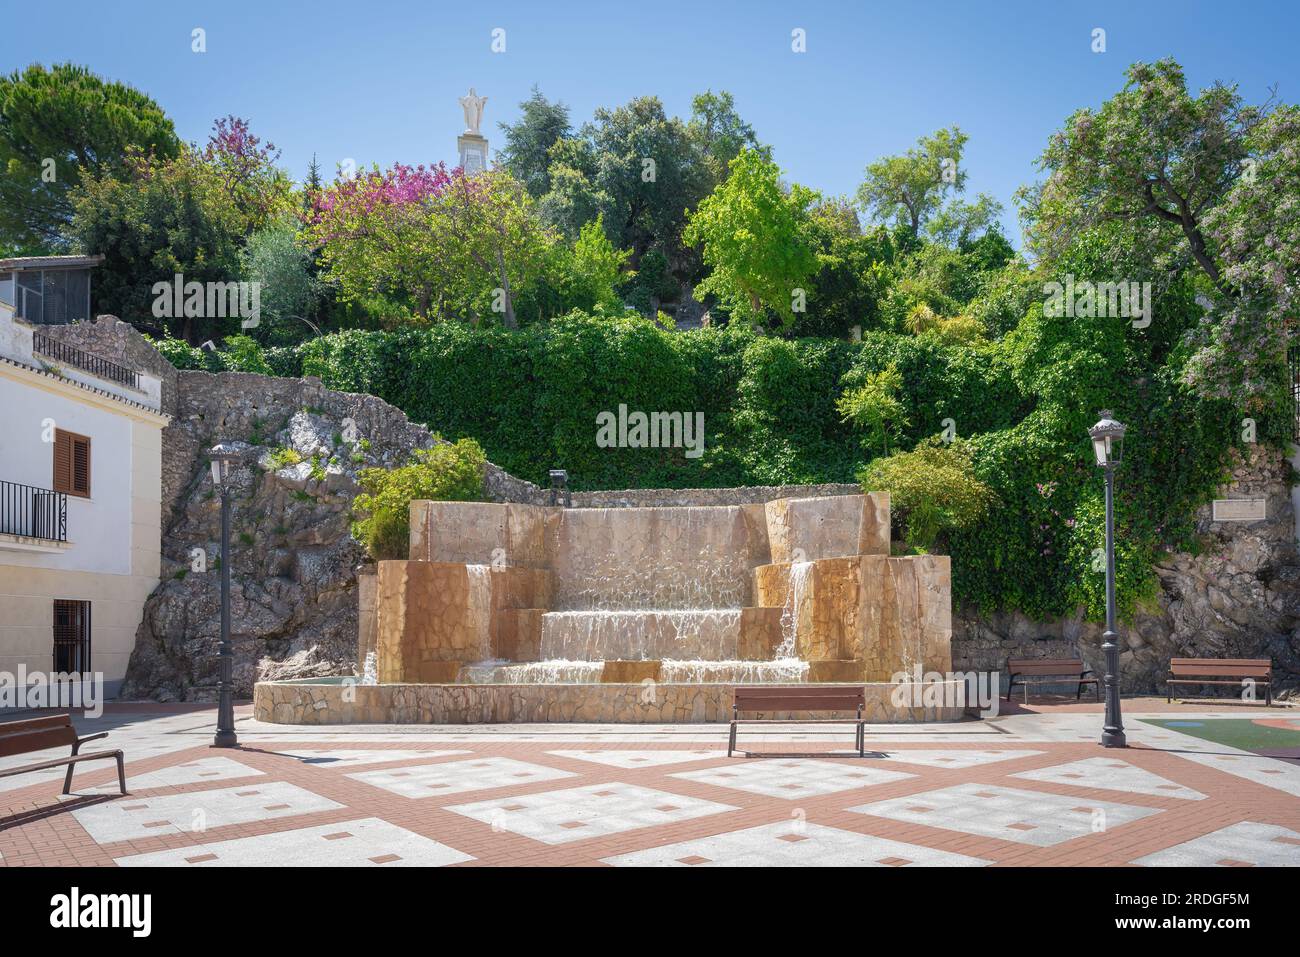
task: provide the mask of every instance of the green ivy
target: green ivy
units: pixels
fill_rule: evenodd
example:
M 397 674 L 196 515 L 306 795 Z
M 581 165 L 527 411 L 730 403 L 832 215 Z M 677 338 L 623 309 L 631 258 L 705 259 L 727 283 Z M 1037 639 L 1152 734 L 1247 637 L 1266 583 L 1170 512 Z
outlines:
M 320 337 L 291 350 L 266 350 L 265 363 L 286 374 L 319 376 L 330 389 L 376 394 L 450 439 L 474 438 L 492 461 L 519 477 L 545 485 L 549 468 L 566 468 L 574 489 L 715 487 L 852 481 L 879 453 L 836 407 L 845 390 L 893 367 L 901 378 L 902 417 L 889 451 L 907 451 L 936 436 L 968 440 L 974 476 L 994 494 L 987 517 L 970 527 L 951 529 L 945 540 L 953 560 L 955 598 L 987 608 L 1016 608 L 1034 617 L 1066 616 L 1082 605 L 1094 617 L 1102 610 L 1102 581 L 1092 562 L 1101 540 L 1102 475 L 1092 462 L 1086 431 L 1105 407 L 1130 426 L 1125 461 L 1117 473 L 1118 591 L 1126 613 L 1156 593 L 1153 565 L 1166 550 L 1194 547 L 1194 512 L 1224 479 L 1246 415 L 1256 419 L 1259 442 L 1281 445 L 1290 434 L 1284 387 L 1273 403 L 1238 409 L 1231 401 L 1198 399 L 1183 383 L 1184 334 L 1198 315 L 1191 287 L 1181 283 L 1157 295 L 1153 325 L 1140 331 L 1123 319 L 1046 318 L 1036 299 L 1016 327 L 995 343 L 947 344 L 937 336 L 868 331 L 859 343 L 840 339 L 781 339 L 730 326 L 672 333 L 645 319 L 595 319 L 578 314 L 515 331 L 450 324 L 388 332 L 355 330 Z M 684 449 L 598 448 L 596 416 L 622 404 L 630 411 L 704 413 L 704 455 L 688 459 Z M 1085 258 L 1072 267 L 1081 278 L 1092 268 Z

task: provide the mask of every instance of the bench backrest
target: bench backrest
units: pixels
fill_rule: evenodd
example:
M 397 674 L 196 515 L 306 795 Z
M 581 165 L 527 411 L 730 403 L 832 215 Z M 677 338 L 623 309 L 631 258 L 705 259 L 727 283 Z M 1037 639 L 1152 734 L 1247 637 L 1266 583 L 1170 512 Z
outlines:
M 860 706 L 865 706 L 865 692 L 863 686 L 838 686 L 809 684 L 790 686 L 747 686 L 734 688 L 735 706 L 738 711 L 855 711 Z
M 1213 676 L 1218 677 L 1249 678 L 1269 678 L 1271 674 L 1271 659 L 1216 659 L 1170 658 L 1170 674 L 1177 677 Z
M 1010 658 L 1007 663 L 1008 673 L 1022 675 L 1048 675 L 1052 676 L 1061 675 L 1080 675 L 1086 670 L 1086 666 L 1082 660 L 1073 658 L 1051 659 L 1026 659 Z
M 0 723 L 0 757 L 29 753 L 57 746 L 70 745 L 76 741 L 77 735 L 68 714 Z

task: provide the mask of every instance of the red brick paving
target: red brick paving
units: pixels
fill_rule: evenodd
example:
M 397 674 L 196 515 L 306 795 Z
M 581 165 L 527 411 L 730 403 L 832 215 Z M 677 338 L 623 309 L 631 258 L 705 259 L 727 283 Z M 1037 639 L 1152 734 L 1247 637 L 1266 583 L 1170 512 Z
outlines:
M 234 786 L 227 780 L 144 790 L 127 797 L 96 795 L 59 802 L 60 781 L 43 782 L 0 794 L 0 865 L 112 865 L 113 858 L 374 816 L 439 841 L 477 859 L 457 866 L 594 865 L 605 857 L 800 817 L 813 823 L 987 859 L 998 865 L 1122 866 L 1139 857 L 1244 820 L 1280 825 L 1300 832 L 1300 798 L 1149 747 L 1130 747 L 1122 759 L 1208 796 L 1199 801 L 1013 778 L 1008 775 L 1100 755 L 1095 742 L 985 741 L 975 744 L 898 741 L 876 747 L 892 750 L 1026 749 L 1044 753 L 961 769 L 886 762 L 881 766 L 908 772 L 915 777 L 789 801 L 670 776 L 677 772 L 727 764 L 724 747 L 713 760 L 624 769 L 548 754 L 548 750 L 692 750 L 704 747 L 698 742 L 572 742 L 550 736 L 530 741 L 368 742 L 358 733 L 355 741 L 258 743 L 231 752 L 201 746 L 128 763 L 129 777 L 219 753 L 268 773 L 258 784 L 284 780 L 346 806 L 339 809 L 208 829 L 205 833 L 175 833 L 98 846 L 70 813 L 73 808 L 100 802 Z M 1091 799 L 1162 809 L 1163 813 L 1045 848 L 847 811 L 851 807 L 970 782 L 1076 797 L 1085 808 Z M 665 792 L 733 805 L 733 811 L 552 846 L 448 811 L 446 806 L 614 782 L 651 787 Z M 572 772 L 574 777 L 412 800 L 344 776 L 350 772 L 470 759 L 464 754 L 337 769 L 313 767 L 275 752 L 280 748 L 301 752 L 313 749 L 466 749 L 475 757 L 507 757 Z M 77 776 L 79 788 L 110 783 L 116 776 L 112 768 Z M 799 746 L 811 753 L 843 749 L 845 745 L 805 741 Z M 862 759 L 836 757 L 846 765 Z

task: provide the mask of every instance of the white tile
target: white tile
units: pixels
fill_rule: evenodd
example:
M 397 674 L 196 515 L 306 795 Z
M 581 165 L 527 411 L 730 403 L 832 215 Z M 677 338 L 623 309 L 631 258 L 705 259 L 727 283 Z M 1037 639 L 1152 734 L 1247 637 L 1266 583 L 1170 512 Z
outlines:
M 1132 863 L 1144 866 L 1177 866 L 1182 867 L 1237 866 L 1242 863 L 1258 866 L 1300 866 L 1300 833 L 1281 826 L 1248 822 L 1241 822 L 1136 859 Z
M 115 858 L 119 866 L 257 867 L 339 866 L 386 867 L 444 866 L 475 859 L 446 845 L 377 818 L 366 818 L 174 849 Z
M 415 799 L 496 788 L 510 787 L 577 776 L 571 772 L 502 757 L 486 757 L 475 759 L 350 773 L 346 776 L 407 798 Z
M 1158 809 L 1138 807 L 1088 798 L 1077 798 L 1046 793 L 970 783 L 849 808 L 853 812 L 1038 846 L 1050 846 L 1093 833 L 1095 828 L 1107 830 L 1159 813 Z
M 317 750 L 277 751 L 277 754 L 294 758 L 311 767 L 336 768 L 395 762 L 422 758 L 426 759 L 473 753 L 467 750 L 360 749 L 321 749 Z
M 338 803 L 286 782 L 250 783 L 246 785 L 187 793 L 137 798 L 129 795 L 113 801 L 73 810 L 72 814 L 98 844 L 185 832 L 198 832 L 227 825 L 263 821 L 343 807 Z
M 491 825 L 495 829 L 512 832 L 549 844 L 561 844 L 646 827 L 672 823 L 733 810 L 733 806 L 692 798 L 668 792 L 615 782 L 447 807 L 451 811 Z
M 851 765 L 823 759 L 745 759 L 717 767 L 677 773 L 670 776 L 770 797 L 794 800 L 912 778 L 917 775 L 860 763 Z
M 1281 791 L 1300 798 L 1300 767 L 1280 760 L 1252 754 L 1242 751 L 1232 752 L 1222 746 L 1207 742 L 1212 751 L 1196 753 L 1183 750 L 1169 752 L 1183 759 L 1222 771 L 1244 779 Z
M 815 824 L 792 821 L 775 823 L 605 858 L 604 862 L 615 866 L 798 867 L 984 866 L 991 862 L 982 859 Z
M 549 750 L 548 754 L 625 769 L 630 769 L 726 758 L 726 750 L 712 749 L 703 750 Z
M 1011 777 L 1085 788 L 1095 788 L 1189 800 L 1203 800 L 1205 795 L 1124 761 L 1108 757 L 1095 757 L 1044 768 L 1015 773 Z
M 150 772 L 130 776 L 126 779 L 128 792 L 163 787 L 171 787 L 265 775 L 262 771 L 225 757 L 208 757 Z M 74 788 L 75 794 L 120 794 L 116 779 L 112 782 L 94 787 Z

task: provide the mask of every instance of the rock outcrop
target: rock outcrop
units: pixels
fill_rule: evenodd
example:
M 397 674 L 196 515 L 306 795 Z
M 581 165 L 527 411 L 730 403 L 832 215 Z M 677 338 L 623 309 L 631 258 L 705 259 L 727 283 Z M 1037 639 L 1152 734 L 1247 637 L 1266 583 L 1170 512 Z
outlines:
M 248 698 L 256 681 L 352 673 L 357 659 L 357 565 L 364 561 L 364 549 L 350 534 L 351 507 L 360 468 L 404 464 L 413 450 L 431 446 L 435 437 L 395 408 L 372 396 L 329 391 L 316 379 L 288 379 L 249 374 L 182 371 L 176 374 L 174 420 L 164 433 L 164 516 L 161 583 L 146 604 L 122 696 L 160 700 L 210 700 L 216 695 L 219 618 L 220 501 L 209 478 L 207 450 L 221 441 L 244 445 L 244 463 L 232 473 L 232 629 L 236 694 Z M 486 478 L 489 494 L 544 498 L 542 491 L 489 465 Z

